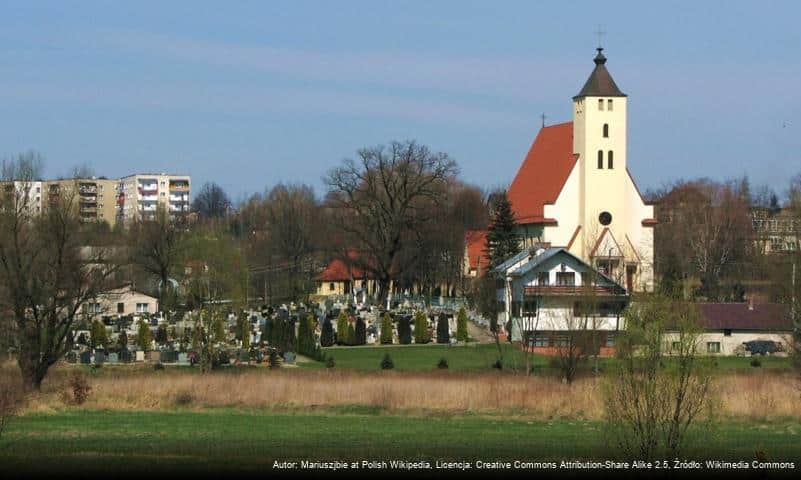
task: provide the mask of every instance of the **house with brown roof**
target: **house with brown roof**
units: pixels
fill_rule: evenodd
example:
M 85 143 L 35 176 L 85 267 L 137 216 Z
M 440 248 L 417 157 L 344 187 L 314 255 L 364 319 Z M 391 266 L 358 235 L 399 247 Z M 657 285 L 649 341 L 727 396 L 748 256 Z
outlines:
M 322 297 L 334 295 L 349 295 L 360 291 L 367 295 L 375 292 L 377 288 L 375 280 L 368 272 L 358 266 L 359 255 L 356 251 L 351 249 L 344 255 L 333 257 L 322 272 L 315 277 L 316 285 L 316 295 Z
M 697 303 L 703 332 L 700 336 L 699 345 L 701 352 L 712 355 L 747 355 L 765 352 L 781 355 L 787 355 L 791 348 L 793 325 L 789 309 L 786 305 L 774 303 L 756 303 L 752 300 L 745 303 Z M 672 343 L 671 335 L 669 332 L 667 342 Z
M 538 244 L 549 244 L 555 247 L 562 247 L 624 285 L 628 291 L 649 291 L 653 289 L 653 227 L 656 223 L 652 206 L 645 202 L 629 170 L 627 154 L 627 97 L 616 84 L 606 67 L 607 60 L 602 48 L 598 48 L 594 69 L 583 87 L 573 99 L 573 121 L 543 127 L 537 135 L 508 190 L 523 247 L 528 248 Z

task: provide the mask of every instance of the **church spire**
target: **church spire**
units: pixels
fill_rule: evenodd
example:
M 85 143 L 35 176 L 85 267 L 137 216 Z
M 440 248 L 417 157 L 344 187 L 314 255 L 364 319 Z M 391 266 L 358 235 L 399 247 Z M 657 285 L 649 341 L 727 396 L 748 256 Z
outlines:
M 620 91 L 605 66 L 607 60 L 603 53 L 603 48 L 599 46 L 597 49 L 597 54 L 594 59 L 595 67 L 593 71 L 581 90 L 573 99 L 583 97 L 591 96 L 610 97 L 625 97 L 626 95 Z

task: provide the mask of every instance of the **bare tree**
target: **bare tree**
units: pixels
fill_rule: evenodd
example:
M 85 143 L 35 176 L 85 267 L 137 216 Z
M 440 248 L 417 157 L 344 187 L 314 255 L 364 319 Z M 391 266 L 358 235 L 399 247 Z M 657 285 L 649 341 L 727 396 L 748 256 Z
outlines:
M 358 152 L 358 160 L 346 159 L 341 166 L 332 170 L 325 179 L 329 189 L 328 202 L 339 212 L 339 223 L 342 229 L 349 234 L 350 241 L 364 253 L 362 268 L 372 273 L 377 280 L 379 300 L 383 302 L 388 298 L 391 281 L 402 276 L 417 260 L 416 246 L 423 226 L 432 220 L 432 205 L 438 204 L 446 194 L 446 186 L 457 172 L 456 163 L 444 153 L 432 153 L 428 148 L 413 141 L 393 142 L 389 145 L 363 149 Z
M 50 199 L 45 208 L 37 209 L 34 181 L 41 161 L 35 154 L 25 154 L 10 162 L 4 162 L 3 169 L 5 175 L 0 203 L 0 311 L 9 311 L 14 320 L 18 346 L 17 359 L 26 389 L 39 389 L 48 369 L 72 347 L 72 330 L 83 304 L 111 288 L 111 281 L 118 267 L 110 249 L 97 246 L 85 248 L 81 241 L 79 216 L 74 202 L 66 195 Z
M 197 193 L 192 204 L 192 210 L 197 213 L 201 219 L 218 219 L 223 218 L 228 214 L 231 207 L 231 201 L 224 189 L 219 185 L 213 182 L 205 182 Z
M 201 371 L 208 372 L 214 367 L 217 350 L 217 344 L 224 340 L 221 325 L 224 321 L 226 312 L 230 312 L 243 305 L 245 294 L 244 257 L 232 238 L 218 229 L 197 227 L 186 241 L 186 255 L 191 269 L 185 280 L 187 299 L 187 303 L 194 311 L 196 318 L 195 335 L 200 351 Z
M 686 281 L 695 275 L 701 282 L 700 295 L 710 299 L 717 299 L 723 296 L 720 290 L 721 281 L 729 275 L 738 274 L 747 257 L 750 244 L 752 224 L 748 212 L 747 189 L 735 182 L 723 185 L 706 180 L 693 182 L 680 182 L 662 198 L 657 209 L 658 223 L 655 234 L 656 265 L 665 286 L 674 286 L 678 290 L 678 282 L 686 291 Z M 689 292 L 683 291 L 683 296 L 688 298 Z
M 626 331 L 617 341 L 618 360 L 616 368 L 608 377 L 603 389 L 607 431 L 613 444 L 625 454 L 647 459 L 677 457 L 685 444 L 688 431 L 698 423 L 701 415 L 706 412 L 708 421 L 712 419 L 711 377 L 699 355 L 699 336 L 698 311 L 692 304 L 667 300 L 659 297 L 641 297 L 630 304 L 626 311 Z
M 175 295 L 173 282 L 179 273 L 182 265 L 184 245 L 183 240 L 186 234 L 185 226 L 178 219 L 172 220 L 164 207 L 159 205 L 154 220 L 139 219 L 131 227 L 129 231 L 129 248 L 131 264 L 138 267 L 148 276 L 157 281 L 158 285 L 159 305 L 162 311 L 168 312 L 170 308 L 169 302 Z
M 266 214 L 268 237 L 276 260 L 281 263 L 288 263 L 287 268 L 284 272 L 288 278 L 290 300 L 296 300 L 309 292 L 313 268 L 307 268 L 315 249 L 315 234 L 320 232 L 320 209 L 312 188 L 307 185 L 288 185 L 278 184 L 270 191 L 266 199 Z

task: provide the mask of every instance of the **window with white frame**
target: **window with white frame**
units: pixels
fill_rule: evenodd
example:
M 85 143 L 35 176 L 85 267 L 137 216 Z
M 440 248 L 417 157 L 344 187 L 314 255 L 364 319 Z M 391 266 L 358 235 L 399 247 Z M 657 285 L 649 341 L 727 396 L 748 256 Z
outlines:
M 136 313 L 148 313 L 149 309 L 149 304 L 147 303 L 137 303 L 136 306 Z

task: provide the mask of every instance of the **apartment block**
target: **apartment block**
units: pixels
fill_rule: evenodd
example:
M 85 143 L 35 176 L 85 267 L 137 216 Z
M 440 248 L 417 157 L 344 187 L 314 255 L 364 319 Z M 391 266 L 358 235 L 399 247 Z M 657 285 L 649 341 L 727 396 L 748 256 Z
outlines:
M 83 222 L 106 221 L 112 229 L 116 222 L 118 180 L 92 177 L 93 178 L 85 178 L 45 181 L 48 205 L 54 203 L 60 198 L 66 198 L 75 205 Z
M 43 203 L 43 195 L 44 182 L 36 180 L 34 181 L 7 181 L 1 182 L 4 200 L 10 202 L 14 196 L 23 203 L 29 214 L 36 215 L 42 213 Z
M 190 176 L 161 173 L 155 174 L 142 173 L 120 178 L 117 189 L 117 219 L 127 224 L 137 219 L 150 220 L 154 219 L 159 205 L 164 207 L 171 217 L 186 215 L 190 212 Z

